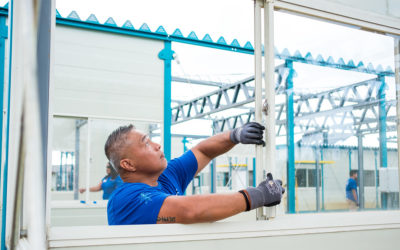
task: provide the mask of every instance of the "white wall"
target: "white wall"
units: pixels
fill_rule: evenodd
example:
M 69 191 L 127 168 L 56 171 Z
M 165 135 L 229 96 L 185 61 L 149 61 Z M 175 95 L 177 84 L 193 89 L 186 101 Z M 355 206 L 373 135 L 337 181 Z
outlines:
M 163 49 L 164 45 L 162 41 L 158 41 L 102 32 L 65 27 L 58 25 L 56 29 L 55 40 L 55 67 L 53 108 L 54 114 L 69 114 L 77 116 L 98 116 L 117 117 L 131 119 L 156 120 L 161 121 L 163 117 L 163 98 L 164 70 L 163 61 L 158 58 L 158 53 Z
M 96 117 L 119 118 L 127 121 L 91 120 L 90 141 L 91 175 L 90 186 L 96 185 L 105 174 L 106 158 L 104 154 L 104 144 L 109 133 L 119 126 L 124 124 L 133 123 L 140 129 L 147 133 L 149 121 L 163 122 L 163 110 L 164 70 L 163 61 L 158 58 L 158 54 L 164 47 L 163 42 L 153 40 L 102 32 L 67 27 L 58 25 L 56 29 L 55 40 L 55 58 L 53 96 L 51 105 L 53 114 L 80 117 Z M 75 119 L 54 118 L 53 150 L 70 151 L 75 151 Z M 87 140 L 88 132 L 86 123 L 81 129 L 80 181 L 79 187 L 86 186 L 87 152 Z M 101 193 L 91 195 L 91 199 L 101 199 Z M 80 199 L 85 199 L 81 194 Z

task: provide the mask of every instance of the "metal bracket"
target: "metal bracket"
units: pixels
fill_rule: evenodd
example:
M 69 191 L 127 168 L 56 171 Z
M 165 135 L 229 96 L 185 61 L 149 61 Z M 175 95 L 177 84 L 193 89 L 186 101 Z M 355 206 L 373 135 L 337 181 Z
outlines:
M 163 50 L 162 49 L 158 55 L 159 59 L 164 60 L 172 60 L 174 59 L 173 55 L 176 53 L 172 50 L 168 50 L 164 49 Z

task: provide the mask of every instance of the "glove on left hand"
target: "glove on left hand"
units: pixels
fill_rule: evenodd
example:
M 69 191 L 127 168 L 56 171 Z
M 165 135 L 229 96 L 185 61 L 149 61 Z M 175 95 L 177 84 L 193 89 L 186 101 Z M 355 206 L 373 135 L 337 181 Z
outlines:
M 250 122 L 242 126 L 231 131 L 230 136 L 231 141 L 235 143 L 250 144 L 262 145 L 265 146 L 265 142 L 262 140 L 265 127 L 258 123 L 254 122 Z

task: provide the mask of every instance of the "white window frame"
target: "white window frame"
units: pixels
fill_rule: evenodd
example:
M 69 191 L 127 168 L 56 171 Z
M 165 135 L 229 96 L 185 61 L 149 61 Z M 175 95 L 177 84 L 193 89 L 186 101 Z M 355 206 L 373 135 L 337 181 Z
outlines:
M 265 223 L 250 222 L 242 223 L 226 223 L 228 222 L 205 224 L 187 225 L 173 225 L 117 226 L 110 227 L 104 226 L 87 227 L 51 228 L 49 238 L 49 247 L 96 246 L 130 244 L 163 243 L 186 241 L 197 241 L 262 237 L 296 235 L 346 232 L 363 230 L 392 229 L 400 230 L 400 211 L 377 211 L 371 212 L 333 214 L 318 214 L 308 221 L 303 217 L 311 215 L 287 215 Z M 374 14 L 333 3 L 325 6 L 315 0 L 275 0 L 264 0 L 268 2 L 273 2 L 275 11 L 286 11 L 296 14 L 317 18 L 381 33 L 400 36 L 400 25 L 397 19 Z

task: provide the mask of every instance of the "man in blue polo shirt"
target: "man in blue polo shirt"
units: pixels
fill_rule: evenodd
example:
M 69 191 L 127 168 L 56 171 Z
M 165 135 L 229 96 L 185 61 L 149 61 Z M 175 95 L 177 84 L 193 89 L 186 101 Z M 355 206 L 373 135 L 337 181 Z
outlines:
M 358 171 L 356 170 L 351 170 L 350 173 L 350 177 L 347 182 L 346 187 L 346 199 L 349 210 L 353 211 L 357 210 L 358 206 L 358 202 L 357 188 L 357 184 L 356 180 L 357 180 Z
M 264 145 L 263 136 L 264 127 L 258 123 L 252 122 L 233 130 L 213 136 L 203 141 L 180 157 L 167 162 L 159 144 L 152 142 L 148 136 L 139 131 L 132 125 L 120 127 L 110 134 L 105 145 L 105 153 L 113 167 L 117 170 L 124 182 L 112 195 L 108 203 L 107 212 L 109 225 L 149 224 L 162 223 L 185 223 L 208 222 L 223 219 L 242 212 L 264 206 L 273 206 L 280 203 L 284 191 L 281 180 L 274 180 L 269 173 L 267 179 L 260 183 L 258 187 L 250 187 L 235 193 L 227 194 L 210 194 L 187 196 L 183 196 L 185 189 L 192 179 L 214 158 L 230 150 L 238 143 Z

